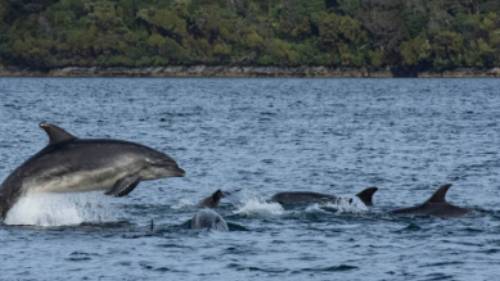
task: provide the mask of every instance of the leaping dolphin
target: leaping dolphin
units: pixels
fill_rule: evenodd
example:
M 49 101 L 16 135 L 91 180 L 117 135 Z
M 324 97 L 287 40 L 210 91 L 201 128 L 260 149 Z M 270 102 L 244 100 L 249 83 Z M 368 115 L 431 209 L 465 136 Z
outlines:
M 455 206 L 447 202 L 445 197 L 446 197 L 447 192 L 452 185 L 453 184 L 445 184 L 440 187 L 429 199 L 422 204 L 418 205 L 414 207 L 398 209 L 391 211 L 392 214 L 403 215 L 435 216 L 444 218 L 449 217 L 457 217 L 462 216 L 470 212 L 472 210 L 465 208 Z
M 274 195 L 271 199 L 271 201 L 280 203 L 280 204 L 285 206 L 298 205 L 304 205 L 316 203 L 329 203 L 327 202 L 337 203 L 340 198 L 334 195 L 312 192 L 281 192 Z M 355 195 L 367 206 L 372 206 L 373 204 L 372 198 L 374 193 L 379 189 L 375 187 L 369 187 Z
M 185 173 L 172 158 L 165 154 L 143 145 L 126 141 L 107 139 L 79 139 L 61 128 L 48 123 L 42 123 L 38 125 L 46 132 L 49 138 L 49 144 L 13 171 L 4 181 L 0 187 L 0 218 L 5 218 L 8 211 L 16 202 L 19 197 L 29 192 L 80 192 L 98 190 L 104 190 L 106 195 L 124 196 L 131 192 L 141 181 L 157 179 L 167 177 L 182 177 Z

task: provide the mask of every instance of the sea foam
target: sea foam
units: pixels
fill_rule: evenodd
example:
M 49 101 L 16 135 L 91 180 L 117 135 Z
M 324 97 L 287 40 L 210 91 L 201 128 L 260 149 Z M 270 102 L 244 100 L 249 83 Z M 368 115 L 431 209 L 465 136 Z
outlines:
M 249 216 L 276 216 L 281 215 L 285 212 L 283 208 L 279 203 L 273 202 L 265 202 L 260 200 L 256 198 L 251 198 L 244 202 L 243 202 L 242 206 L 237 209 L 234 213 Z
M 48 227 L 68 225 L 77 225 L 85 222 L 96 223 L 116 221 L 112 214 L 116 213 L 112 209 L 109 199 L 100 192 L 89 192 L 85 193 L 30 193 L 20 198 L 7 214 L 4 223 L 10 225 L 30 225 Z

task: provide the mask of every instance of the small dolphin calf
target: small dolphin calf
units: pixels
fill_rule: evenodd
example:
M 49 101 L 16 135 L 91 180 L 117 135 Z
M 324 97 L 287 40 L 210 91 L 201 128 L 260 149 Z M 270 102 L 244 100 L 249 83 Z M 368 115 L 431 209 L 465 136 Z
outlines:
M 334 195 L 325 194 L 313 192 L 281 192 L 274 195 L 271 199 L 271 201 L 280 203 L 280 204 L 285 206 L 296 205 L 304 205 L 316 203 L 326 203 L 330 202 L 334 203 L 339 202 L 340 198 Z M 371 187 L 365 189 L 357 194 L 355 195 L 367 206 L 373 206 L 372 198 L 374 193 L 379 189 L 375 187 Z
M 204 229 L 222 231 L 229 231 L 228 225 L 224 219 L 216 212 L 210 209 L 202 209 L 197 212 L 192 218 L 190 222 L 190 229 Z
M 12 172 L 5 180 L 0 187 L 0 218 L 4 218 L 9 210 L 16 202 L 19 197 L 29 192 L 78 192 L 98 190 L 104 190 L 106 195 L 124 196 L 131 192 L 141 181 L 157 179 L 167 177 L 182 177 L 185 173 L 172 158 L 165 154 L 140 144 L 118 140 L 96 139 L 80 139 L 67 132 L 63 129 L 49 123 L 41 123 L 40 127 L 48 134 L 49 144 Z
M 466 208 L 458 207 L 448 203 L 445 198 L 447 192 L 452 185 L 453 184 L 446 184 L 442 186 L 426 201 L 424 203 L 414 207 L 398 209 L 391 211 L 392 214 L 403 215 L 435 216 L 444 218 L 451 217 L 459 217 L 464 215 L 470 212 L 472 210 Z

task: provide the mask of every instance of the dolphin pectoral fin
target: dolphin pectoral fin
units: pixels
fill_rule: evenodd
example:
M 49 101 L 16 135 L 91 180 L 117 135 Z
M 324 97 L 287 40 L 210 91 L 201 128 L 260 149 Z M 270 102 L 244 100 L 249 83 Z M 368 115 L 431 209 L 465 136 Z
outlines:
M 127 195 L 133 190 L 136 188 L 140 181 L 139 177 L 132 176 L 131 177 L 127 177 L 117 181 L 111 189 L 104 194 L 109 195 L 120 197 Z
M 445 200 L 446 194 L 447 192 L 452 185 L 453 184 L 446 184 L 439 187 L 439 189 L 425 202 L 434 203 L 439 203 L 446 202 L 446 198 Z
M 379 189 L 376 187 L 369 187 L 371 188 L 367 188 L 355 195 L 367 206 L 373 206 L 373 201 L 372 203 L 373 194 Z
M 55 144 L 72 140 L 76 139 L 76 137 L 71 134 L 67 132 L 63 129 L 50 123 L 43 122 L 38 125 L 47 133 L 47 134 L 49 138 L 49 145 Z
M 125 196 L 127 195 L 137 187 L 140 181 L 138 180 L 134 182 L 126 188 L 120 191 L 116 196 L 116 197 L 120 197 Z

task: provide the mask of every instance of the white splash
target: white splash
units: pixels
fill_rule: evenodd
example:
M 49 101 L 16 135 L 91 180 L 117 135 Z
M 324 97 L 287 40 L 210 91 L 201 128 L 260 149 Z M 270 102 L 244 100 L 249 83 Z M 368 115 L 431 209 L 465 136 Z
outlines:
M 239 209 L 234 212 L 236 214 L 240 214 L 248 216 L 278 216 L 283 214 L 284 210 L 280 203 L 272 202 L 263 202 L 256 198 L 251 198 L 242 205 Z
M 329 208 L 324 208 L 324 204 L 313 203 L 315 204 L 308 205 L 305 210 L 306 213 L 327 213 L 327 210 L 324 210 Z M 335 205 L 335 211 L 337 210 Z
M 196 206 L 197 203 L 196 203 L 192 200 L 191 199 L 181 198 L 176 204 L 171 206 L 171 208 L 177 210 L 187 208 L 191 208 L 195 206 Z
M 368 207 L 356 196 L 355 196 L 351 198 L 343 198 L 345 197 L 340 198 L 335 202 L 330 202 L 320 205 L 320 207 L 328 209 L 335 209 L 337 214 L 338 213 L 361 213 L 366 212 L 368 211 Z
M 5 224 L 14 225 L 30 225 L 47 227 L 69 225 L 77 225 L 86 222 L 98 223 L 105 222 L 116 221 L 112 214 L 114 213 L 106 197 L 102 195 L 102 192 L 87 192 L 85 193 L 31 193 L 19 198 L 18 202 L 10 209 L 4 221 Z

